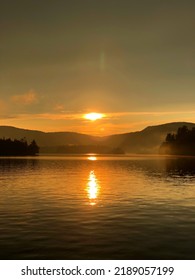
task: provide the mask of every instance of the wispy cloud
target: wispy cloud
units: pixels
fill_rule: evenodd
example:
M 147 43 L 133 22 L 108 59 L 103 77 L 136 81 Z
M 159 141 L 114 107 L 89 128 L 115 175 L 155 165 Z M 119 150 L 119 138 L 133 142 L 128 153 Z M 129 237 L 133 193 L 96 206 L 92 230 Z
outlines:
M 5 101 L 4 103 L 1 99 L 0 102 L 0 109 L 1 113 L 4 113 L 6 111 L 6 107 L 7 107 L 5 103 Z
M 24 94 L 14 95 L 11 97 L 11 101 L 17 104 L 22 105 L 30 105 L 36 103 L 37 103 L 38 99 L 37 95 L 34 91 L 30 91 Z
M 187 115 L 191 114 L 195 114 L 195 111 L 191 110 L 192 111 L 144 111 L 126 112 L 115 112 L 107 113 L 105 114 L 107 118 L 116 118 L 132 116 L 159 116 L 180 115 L 180 114 L 182 115 L 187 114 Z
M 142 117 L 147 116 L 176 116 L 186 116 L 193 115 L 193 113 L 195 118 L 195 111 L 145 111 L 141 111 L 139 112 L 115 112 L 103 113 L 105 117 L 100 120 L 103 121 L 109 120 L 109 122 L 113 119 L 127 118 L 133 116 L 138 116 Z M 82 113 L 70 113 L 64 112 L 66 113 L 41 113 L 35 114 L 31 113 L 23 114 L 16 114 L 14 115 L 12 114 L 11 118 L 15 118 L 20 119 L 20 118 L 25 119 L 36 119 L 57 120 L 81 120 L 86 121 L 84 118 L 84 114 Z M 24 102 L 27 102 L 28 97 L 26 101 L 24 97 Z M 20 94 L 21 100 L 24 96 L 23 94 L 22 98 Z M 33 98 L 31 102 L 35 102 Z M 6 115 L 5 116 L 6 118 L 6 116 L 10 118 L 10 116 Z M 0 117 L 3 118 L 3 116 Z
M 61 120 L 78 120 L 83 118 L 83 115 L 81 114 L 72 114 L 66 113 L 58 114 L 46 113 L 42 113 L 44 114 L 39 114 L 33 115 L 33 118 L 40 119 Z M 24 114 L 26 115 L 21 115 L 19 116 L 28 117 L 32 117 L 32 115 L 28 115 Z
M 0 114 L 0 118 L 1 120 L 14 119 L 12 120 L 17 119 L 17 116 L 16 115 L 4 114 Z
M 77 112 L 51 113 L 43 113 L 35 114 L 31 113 L 15 114 L 13 112 L 9 114 L 6 112 L 0 112 L 0 124 L 26 128 L 31 129 L 38 129 L 44 131 L 73 131 L 95 135 L 106 135 L 137 131 L 141 130 L 150 125 L 156 125 L 164 123 L 180 121 L 184 121 L 195 122 L 195 111 L 191 110 L 192 111 L 173 111 L 131 112 L 108 112 L 110 113 L 102 112 L 107 116 L 95 122 L 87 121 L 82 117 L 84 116 L 83 112 Z
M 59 112 L 63 112 L 64 110 L 64 105 L 62 104 L 56 104 L 53 108 L 54 111 Z

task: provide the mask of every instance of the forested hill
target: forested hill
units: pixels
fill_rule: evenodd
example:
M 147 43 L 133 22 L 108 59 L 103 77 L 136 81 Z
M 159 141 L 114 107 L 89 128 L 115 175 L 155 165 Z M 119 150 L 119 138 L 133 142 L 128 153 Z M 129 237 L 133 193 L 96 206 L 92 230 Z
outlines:
M 35 141 L 33 140 L 29 145 L 25 139 L 18 140 L 16 139 L 12 140 L 9 138 L 7 139 L 0 139 L 0 156 L 28 156 L 26 155 L 34 156 L 38 154 L 39 152 L 39 148 Z
M 174 123 L 170 123 L 148 127 L 140 131 L 114 135 L 103 137 L 99 137 L 73 132 L 45 132 L 33 130 L 21 129 L 13 127 L 7 126 L 0 126 L 0 138 L 4 138 L 19 139 L 25 138 L 30 143 L 34 138 L 40 149 L 40 154 L 44 151 L 50 152 L 63 151 L 68 146 L 85 146 L 89 145 L 91 147 L 95 146 L 98 151 L 100 145 L 104 149 L 116 149 L 122 150 L 126 153 L 158 153 L 160 146 L 168 133 L 175 133 L 179 127 L 186 125 L 189 129 L 195 127 L 195 123 L 179 122 Z
M 162 154 L 183 155 L 189 155 L 194 156 L 195 154 L 195 127 L 194 127 L 191 129 L 190 130 L 187 126 L 183 126 L 179 128 L 178 127 L 177 133 L 168 133 L 165 140 L 162 144 L 159 151 Z
M 19 139 L 26 138 L 27 141 L 31 141 L 35 139 L 39 146 L 47 146 L 48 144 L 51 146 L 61 145 L 76 144 L 85 144 L 87 145 L 94 144 L 97 139 L 97 137 L 92 136 L 74 132 L 44 132 L 36 130 L 32 130 L 24 129 L 8 126 L 0 126 L 0 138 L 4 138 Z

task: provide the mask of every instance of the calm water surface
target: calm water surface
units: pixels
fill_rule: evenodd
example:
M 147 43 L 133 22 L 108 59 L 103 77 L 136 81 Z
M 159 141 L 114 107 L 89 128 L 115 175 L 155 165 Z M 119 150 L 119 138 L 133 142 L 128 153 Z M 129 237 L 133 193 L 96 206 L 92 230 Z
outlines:
M 85 156 L 81 157 L 49 156 L 41 156 L 34 158 L 0 158 L 0 259 L 195 259 L 195 159 L 189 158 L 126 157 L 105 157 Z

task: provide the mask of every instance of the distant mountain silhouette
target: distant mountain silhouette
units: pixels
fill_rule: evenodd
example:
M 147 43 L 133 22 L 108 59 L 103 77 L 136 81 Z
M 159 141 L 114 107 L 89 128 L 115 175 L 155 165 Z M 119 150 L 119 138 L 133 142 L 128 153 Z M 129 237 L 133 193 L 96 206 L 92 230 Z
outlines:
M 175 133 L 179 127 L 186 125 L 189 128 L 195 127 L 195 123 L 179 122 L 173 122 L 175 123 L 170 123 L 159 125 L 154 126 L 150 126 L 141 131 L 135 132 L 125 133 L 127 134 L 112 135 L 104 139 L 104 144 L 109 146 L 122 148 L 126 153 L 132 153 L 155 154 L 159 152 L 159 148 L 168 133 Z
M 75 145 L 79 151 L 79 146 L 85 147 L 90 145 L 90 152 L 93 151 L 93 146 L 96 147 L 96 150 L 101 149 L 105 151 L 112 151 L 130 153 L 158 153 L 160 146 L 168 133 L 175 133 L 179 127 L 186 126 L 190 129 L 195 126 L 195 123 L 179 122 L 175 122 L 154 126 L 150 126 L 146 128 L 141 131 L 133 132 L 122 134 L 112 135 L 103 137 L 99 137 L 73 132 L 45 132 L 34 130 L 21 129 L 19 128 L 8 126 L 0 126 L 0 138 L 22 139 L 24 138 L 30 143 L 34 138 L 40 149 L 40 153 L 47 152 L 61 152 L 69 146 L 70 147 Z

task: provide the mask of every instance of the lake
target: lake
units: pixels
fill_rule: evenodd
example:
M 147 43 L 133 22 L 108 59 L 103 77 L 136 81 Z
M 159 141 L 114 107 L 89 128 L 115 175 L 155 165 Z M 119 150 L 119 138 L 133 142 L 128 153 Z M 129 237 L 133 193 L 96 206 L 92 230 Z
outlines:
M 0 259 L 6 259 L 157 259 L 195 259 L 195 159 L 184 157 L 130 156 L 103 156 L 88 155 L 84 156 L 47 156 L 8 158 L 0 158 Z

